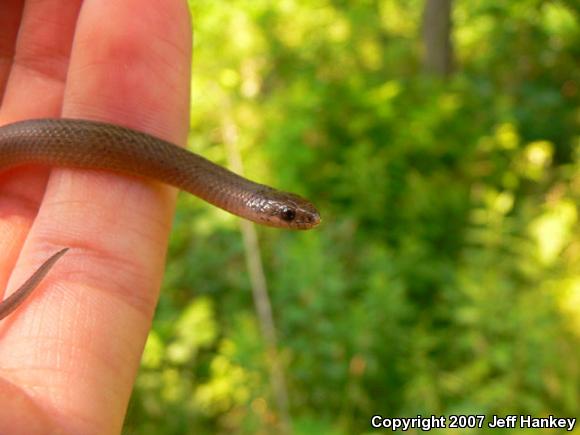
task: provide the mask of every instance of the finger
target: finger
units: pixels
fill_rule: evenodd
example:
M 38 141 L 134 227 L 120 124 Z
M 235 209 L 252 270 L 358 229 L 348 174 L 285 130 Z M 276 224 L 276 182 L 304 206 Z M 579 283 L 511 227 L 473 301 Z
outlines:
M 65 82 L 74 32 L 81 0 L 31 0 L 25 3 L 14 54 L 0 112 L 0 121 L 4 123 L 27 118 L 36 117 L 59 116 L 61 109 Z
M 51 373 L 50 379 L 29 375 L 36 391 L 66 391 L 66 394 L 51 396 L 51 409 L 66 428 L 74 433 L 119 431 L 156 301 L 162 273 L 166 243 L 171 221 L 175 192 L 164 186 L 107 173 L 58 169 L 53 171 L 44 200 L 25 247 L 25 253 L 38 264 L 39 250 L 46 257 L 64 245 L 72 248 L 58 266 L 51 281 L 60 283 L 45 291 L 41 290 L 11 324 L 10 352 L 0 349 L 0 356 L 26 377 L 32 367 Z M 109 121 L 151 133 L 176 143 L 184 143 L 187 134 L 191 30 L 186 1 L 128 0 L 121 2 L 88 1 L 84 3 L 79 20 L 68 76 L 63 109 L 64 116 Z M 32 269 L 22 262 L 13 281 L 23 282 Z M 30 336 L 31 326 L 43 332 L 39 337 Z
M 0 125 L 24 118 L 60 116 L 66 75 L 80 0 L 64 0 L 22 1 L 9 0 L 2 3 L 0 18 L 0 35 L 3 64 L 0 80 L 4 79 L 5 86 L 0 113 Z M 0 175 L 0 270 L 0 297 L 4 293 L 9 273 L 14 264 L 38 209 L 38 205 L 44 193 L 48 170 L 20 168 Z
M 15 48 L 16 39 L 21 18 L 24 0 L 6 0 L 3 5 L 2 15 L 0 13 L 0 107 L 2 102 L 6 83 L 13 60 Z

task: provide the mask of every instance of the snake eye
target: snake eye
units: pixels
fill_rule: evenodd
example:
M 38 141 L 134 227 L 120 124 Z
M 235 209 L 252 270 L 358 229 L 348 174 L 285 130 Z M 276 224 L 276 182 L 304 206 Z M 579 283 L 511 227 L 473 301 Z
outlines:
M 294 210 L 290 208 L 284 208 L 281 212 L 281 218 L 285 221 L 289 222 L 293 221 L 296 216 L 296 214 Z

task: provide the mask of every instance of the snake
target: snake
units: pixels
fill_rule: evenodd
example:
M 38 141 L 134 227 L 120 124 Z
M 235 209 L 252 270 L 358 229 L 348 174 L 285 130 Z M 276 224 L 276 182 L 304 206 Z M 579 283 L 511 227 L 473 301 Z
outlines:
M 26 120 L 0 126 L 0 171 L 24 165 L 36 165 L 110 171 L 128 176 L 152 179 L 178 188 L 235 215 L 265 226 L 304 230 L 313 228 L 320 223 L 320 214 L 311 202 L 301 196 L 254 182 L 230 171 L 186 149 L 149 134 L 118 125 L 90 120 L 57 118 Z M 69 248 L 64 247 L 50 257 L 13 293 L 0 304 L 0 321 L 16 310 L 29 296 Z

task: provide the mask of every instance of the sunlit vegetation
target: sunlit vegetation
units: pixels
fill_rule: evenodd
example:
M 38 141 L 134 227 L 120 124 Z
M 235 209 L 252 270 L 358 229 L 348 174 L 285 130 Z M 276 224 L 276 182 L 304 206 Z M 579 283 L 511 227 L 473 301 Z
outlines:
M 453 3 L 455 72 L 445 80 L 422 74 L 420 29 L 423 1 L 233 0 L 225 2 L 191 0 L 195 30 L 190 148 L 227 165 L 224 125 L 234 122 L 247 174 L 254 179 L 303 194 L 319 205 L 324 220 L 319 229 L 305 233 L 258 229 L 288 389 L 293 434 L 348 434 L 369 432 L 371 415 L 399 416 L 469 414 L 580 416 L 580 120 L 579 9 L 569 0 L 470 1 Z M 280 418 L 272 393 L 269 364 L 253 303 L 237 220 L 193 198 L 182 196 L 175 220 L 164 287 L 126 423 L 126 433 L 153 434 L 276 433 Z

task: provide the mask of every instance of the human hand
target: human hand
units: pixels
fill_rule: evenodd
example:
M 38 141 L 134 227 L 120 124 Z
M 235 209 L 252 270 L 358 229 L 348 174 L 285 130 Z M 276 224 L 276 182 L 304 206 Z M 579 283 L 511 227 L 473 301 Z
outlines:
M 71 248 L 21 308 L 0 323 L 0 433 L 119 433 L 158 295 L 176 191 L 156 183 L 103 172 L 31 167 L 0 173 L 0 289 L 7 289 L 5 296 L 18 288 L 43 261 L 65 246 Z M 50 117 L 86 118 L 119 124 L 156 135 L 175 143 L 184 143 L 187 136 L 191 49 L 191 31 L 186 1 L 125 0 L 116 2 L 69 0 L 28 1 L 5 0 L 0 9 L 0 125 L 24 119 Z

